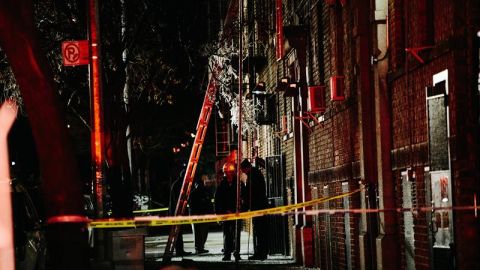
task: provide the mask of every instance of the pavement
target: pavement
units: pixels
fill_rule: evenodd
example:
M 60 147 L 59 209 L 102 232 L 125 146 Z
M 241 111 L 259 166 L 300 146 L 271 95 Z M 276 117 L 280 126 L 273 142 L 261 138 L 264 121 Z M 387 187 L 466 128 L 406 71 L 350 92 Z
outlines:
M 202 270 L 205 269 L 267 269 L 291 269 L 295 266 L 295 262 L 292 257 L 280 254 L 276 255 L 269 255 L 267 259 L 263 261 L 257 260 L 247 260 L 253 253 L 252 235 L 246 232 L 241 232 L 241 248 L 240 253 L 242 258 L 237 265 L 232 257 L 232 261 L 228 262 L 222 262 L 223 255 L 222 251 L 223 247 L 223 233 L 219 231 L 209 232 L 205 248 L 210 252 L 205 254 L 195 255 L 194 240 L 192 233 L 184 233 L 183 237 L 184 241 L 185 251 L 192 252 L 192 255 L 181 257 L 172 257 L 172 263 L 181 265 L 190 269 Z M 145 238 L 145 270 L 153 269 L 157 270 L 164 266 L 162 263 L 162 258 L 168 236 L 162 235 L 160 236 L 150 236 Z

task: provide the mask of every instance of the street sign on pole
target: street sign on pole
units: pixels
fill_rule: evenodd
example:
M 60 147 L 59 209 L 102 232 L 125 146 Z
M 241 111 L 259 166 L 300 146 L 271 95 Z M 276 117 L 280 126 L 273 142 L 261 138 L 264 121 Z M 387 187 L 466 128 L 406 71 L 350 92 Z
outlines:
M 62 42 L 62 51 L 63 65 L 67 66 L 88 65 L 90 61 L 89 60 L 90 53 L 89 52 L 89 47 L 88 40 L 79 40 L 77 41 L 66 41 Z

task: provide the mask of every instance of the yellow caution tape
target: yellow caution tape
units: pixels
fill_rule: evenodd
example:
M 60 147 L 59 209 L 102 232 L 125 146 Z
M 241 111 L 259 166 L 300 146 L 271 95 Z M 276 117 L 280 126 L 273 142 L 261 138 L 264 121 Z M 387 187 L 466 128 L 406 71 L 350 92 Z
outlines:
M 243 219 L 246 219 L 268 215 L 272 215 L 283 214 L 300 208 L 309 207 L 321 203 L 346 197 L 360 192 L 360 188 L 351 192 L 345 193 L 339 195 L 311 200 L 306 202 L 284 206 L 252 211 L 237 213 L 218 215 L 213 214 L 211 215 L 185 216 L 153 217 L 150 216 L 146 217 L 137 217 L 133 219 L 120 220 L 116 219 L 93 220 L 88 224 L 90 228 L 128 228 L 154 226 L 164 226 L 190 224 L 201 223 L 218 222 Z

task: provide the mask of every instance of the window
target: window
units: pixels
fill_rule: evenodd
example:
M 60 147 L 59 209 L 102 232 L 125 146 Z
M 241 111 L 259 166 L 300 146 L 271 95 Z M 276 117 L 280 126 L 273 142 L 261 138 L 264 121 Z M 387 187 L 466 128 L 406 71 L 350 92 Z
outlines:
M 335 30 L 332 33 L 333 37 L 332 38 L 332 54 L 334 61 L 334 67 L 333 65 L 334 70 L 332 71 L 333 75 L 343 75 L 343 51 L 344 47 L 343 45 L 344 37 L 344 33 L 343 29 L 344 25 L 343 18 L 343 13 L 340 4 L 336 4 L 336 5 L 332 7 L 333 16 L 331 17 L 331 21 L 332 27 L 330 28 Z

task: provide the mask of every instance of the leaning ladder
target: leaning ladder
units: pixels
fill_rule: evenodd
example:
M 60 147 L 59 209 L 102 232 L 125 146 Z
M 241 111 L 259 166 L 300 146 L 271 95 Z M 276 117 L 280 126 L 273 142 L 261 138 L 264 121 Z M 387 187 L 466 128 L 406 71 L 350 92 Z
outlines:
M 215 74 L 211 74 L 200 115 L 197 125 L 195 140 L 192 149 L 180 193 L 178 199 L 174 216 L 180 216 L 184 214 L 187 204 L 200 155 L 206 134 L 207 129 L 210 118 L 215 100 L 215 97 L 217 89 Z M 180 225 L 174 225 L 171 229 L 164 253 L 163 260 L 165 262 L 171 261 L 175 244 L 180 230 Z

